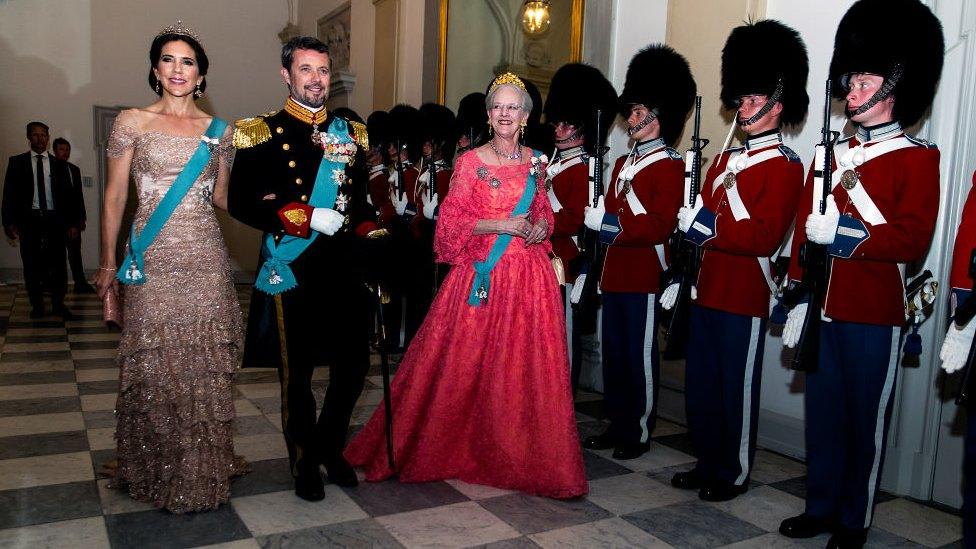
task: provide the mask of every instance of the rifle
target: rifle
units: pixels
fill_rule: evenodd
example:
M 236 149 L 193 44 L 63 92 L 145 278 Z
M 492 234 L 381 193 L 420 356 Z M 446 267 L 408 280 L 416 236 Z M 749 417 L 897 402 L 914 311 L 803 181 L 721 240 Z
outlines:
M 404 148 L 398 137 L 396 144 L 397 154 L 396 152 L 395 166 L 395 170 L 397 174 L 397 191 L 399 200 L 402 201 L 405 194 L 405 182 L 404 169 L 401 157 L 401 152 Z
M 662 356 L 668 360 L 685 358 L 687 350 L 688 336 L 690 325 L 691 289 L 697 279 L 701 264 L 701 249 L 694 243 L 685 239 L 685 233 L 677 229 L 672 235 L 669 243 L 672 258 L 671 281 L 679 284 L 677 298 L 669 319 L 665 336 L 666 345 Z M 694 207 L 701 190 L 701 163 L 702 151 L 710 141 L 700 137 L 701 111 L 701 96 L 697 96 L 695 102 L 695 114 L 691 147 L 686 151 L 685 164 L 685 191 L 688 207 Z
M 437 193 L 436 185 L 437 183 L 437 168 L 433 153 L 433 143 L 430 157 L 428 171 L 429 175 L 428 184 L 428 202 L 432 203 Z M 432 267 L 433 271 L 432 296 L 436 296 L 438 288 L 438 268 L 436 256 L 432 255 Z M 433 226 L 434 220 L 430 219 L 431 226 Z
M 392 404 L 390 382 L 390 368 L 387 351 L 384 314 L 383 309 L 383 296 L 381 286 L 377 283 L 375 291 L 377 328 L 376 348 L 380 355 L 385 409 L 385 426 L 388 464 L 392 471 L 396 471 L 394 458 L 393 441 Z
M 574 323 L 578 322 L 582 333 L 587 334 L 596 332 L 597 311 L 600 305 L 598 290 L 607 248 L 605 244 L 601 243 L 599 231 L 588 230 L 584 225 L 579 240 L 582 244 L 581 254 L 584 258 L 580 274 L 575 282 L 571 301 L 574 311 Z M 592 187 L 592 206 L 596 207 L 603 192 L 603 158 L 609 149 L 601 142 L 600 133 L 602 110 L 596 108 L 594 130 L 596 137 L 589 159 L 589 176 Z
M 815 371 L 818 363 L 821 334 L 821 314 L 829 280 L 831 262 L 827 246 L 807 241 L 799 249 L 799 263 L 803 270 L 803 276 L 799 287 L 784 293 L 784 304 L 790 309 L 796 306 L 805 294 L 808 298 L 808 304 L 796 350 L 791 362 L 791 367 L 797 371 L 811 372 Z M 832 191 L 833 149 L 840 132 L 830 131 L 831 81 L 828 77 L 826 84 L 821 143 L 816 147 L 814 173 L 814 183 L 821 182 L 821 192 L 819 196 L 813 194 L 814 206 L 821 215 L 825 214 L 827 199 Z
M 970 348 L 967 358 L 962 379 L 955 401 L 956 405 L 967 405 L 969 396 L 969 389 L 976 359 L 976 339 L 974 339 L 974 343 Z M 976 285 L 974 289 L 963 304 L 957 306 L 954 317 L 954 322 L 957 326 L 962 327 L 966 326 L 976 315 Z M 976 249 L 973 249 L 971 253 L 968 270 L 969 277 L 976 282 Z

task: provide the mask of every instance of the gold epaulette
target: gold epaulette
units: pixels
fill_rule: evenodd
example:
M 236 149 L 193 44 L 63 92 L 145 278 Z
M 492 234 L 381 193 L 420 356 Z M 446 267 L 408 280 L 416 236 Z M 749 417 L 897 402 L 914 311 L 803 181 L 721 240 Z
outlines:
M 233 142 L 235 148 L 240 149 L 249 148 L 265 142 L 271 139 L 271 130 L 262 116 L 241 119 L 236 121 Z
M 364 124 L 354 121 L 347 121 L 353 131 L 354 139 L 359 146 L 364 149 L 369 149 L 369 142 L 367 129 Z

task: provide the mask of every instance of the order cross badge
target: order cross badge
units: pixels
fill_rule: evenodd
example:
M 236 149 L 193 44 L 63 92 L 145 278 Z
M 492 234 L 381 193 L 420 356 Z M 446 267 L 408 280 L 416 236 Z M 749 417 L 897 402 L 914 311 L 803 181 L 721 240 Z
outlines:
M 350 200 L 348 196 L 342 193 L 339 193 L 336 198 L 336 210 L 340 212 L 345 212 L 349 204 Z

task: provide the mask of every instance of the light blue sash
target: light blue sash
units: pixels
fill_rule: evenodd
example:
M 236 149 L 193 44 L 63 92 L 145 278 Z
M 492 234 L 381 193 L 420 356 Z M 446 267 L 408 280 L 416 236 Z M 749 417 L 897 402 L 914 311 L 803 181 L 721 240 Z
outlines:
M 123 284 L 140 285 L 145 283 L 144 264 L 144 254 L 205 168 L 211 157 L 214 147 L 213 142 L 202 140 L 190 159 L 150 216 L 141 233 L 136 234 L 135 223 L 131 229 L 128 250 L 116 277 Z M 204 136 L 210 140 L 219 140 L 228 123 L 214 116 Z
M 298 283 L 289 265 L 303 253 L 318 237 L 319 232 L 312 230 L 308 238 L 285 235 L 276 245 L 273 235 L 266 234 L 263 242 L 261 256 L 263 263 L 255 282 L 255 288 L 270 295 L 276 295 L 297 287 Z M 334 208 L 339 187 L 345 174 L 346 163 L 331 160 L 323 154 L 309 202 L 312 207 Z M 322 137 L 331 143 L 342 144 L 353 142 L 346 121 L 337 115 L 327 130 L 328 135 Z
M 467 304 L 476 307 L 480 306 L 483 302 L 487 302 L 490 288 L 491 272 L 504 253 L 511 242 L 513 236 L 508 234 L 499 234 L 485 261 L 475 262 L 473 266 L 475 273 L 471 292 Z M 536 187 L 536 175 L 530 173 L 522 196 L 516 205 L 510 217 L 514 217 L 528 212 L 535 195 Z M 538 157 L 541 153 L 535 151 L 533 156 Z

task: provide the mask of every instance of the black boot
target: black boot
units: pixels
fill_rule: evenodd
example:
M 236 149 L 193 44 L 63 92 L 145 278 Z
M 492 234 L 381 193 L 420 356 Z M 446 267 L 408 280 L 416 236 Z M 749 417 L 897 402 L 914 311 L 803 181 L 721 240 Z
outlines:
M 779 532 L 783 535 L 790 538 L 811 538 L 823 533 L 833 532 L 834 526 L 832 521 L 825 518 L 812 516 L 805 513 L 800 515 L 783 520 L 779 528 Z
M 704 501 L 715 502 L 722 502 L 731 500 L 747 491 L 747 483 L 740 486 L 724 481 L 713 481 L 706 484 L 699 490 L 699 498 Z
M 325 467 L 330 481 L 340 487 L 354 487 L 358 485 L 358 479 L 354 470 L 341 454 L 331 456 L 323 461 Z
M 324 499 L 324 483 L 316 465 L 316 468 L 305 468 L 299 469 L 298 475 L 295 479 L 295 492 L 298 497 L 308 501 L 320 501 Z
M 868 529 L 850 529 L 843 527 L 838 527 L 830 538 L 827 545 L 827 549 L 859 549 L 865 545 Z
M 617 445 L 612 455 L 613 458 L 619 460 L 627 460 L 637 458 L 649 451 L 650 445 L 649 441 L 644 443 L 622 443 Z
M 601 434 L 588 437 L 583 441 L 583 447 L 587 449 L 602 450 L 613 448 L 615 445 L 613 439 L 608 430 Z
M 703 484 L 703 480 L 696 468 L 689 471 L 676 473 L 672 476 L 671 481 L 672 486 L 680 489 L 689 490 L 700 490 Z

